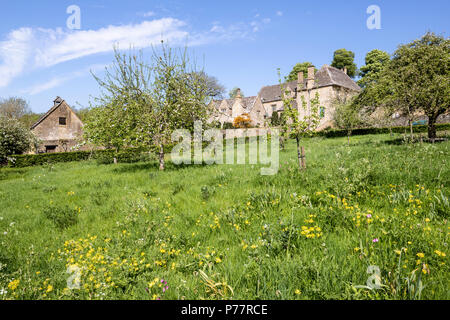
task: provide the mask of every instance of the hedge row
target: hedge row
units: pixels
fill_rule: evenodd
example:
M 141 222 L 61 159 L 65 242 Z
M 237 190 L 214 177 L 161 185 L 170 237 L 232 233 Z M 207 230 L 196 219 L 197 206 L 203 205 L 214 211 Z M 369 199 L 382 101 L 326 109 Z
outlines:
M 41 165 L 49 163 L 69 162 L 74 161 L 80 161 L 94 159 L 103 164 L 113 163 L 115 157 L 119 161 L 117 162 L 128 163 L 138 162 L 150 158 L 149 152 L 145 152 L 141 149 L 131 148 L 118 152 L 117 154 L 112 150 L 81 151 L 60 153 L 26 154 L 28 155 L 15 155 L 10 157 L 8 162 L 9 166 L 18 168 Z
M 151 150 L 146 150 L 142 148 L 128 148 L 117 153 L 113 150 L 78 151 L 74 152 L 54 153 L 31 154 L 21 155 L 14 155 L 8 158 L 8 166 L 18 168 L 42 165 L 50 163 L 68 162 L 89 160 L 91 159 L 96 160 L 100 164 L 109 164 L 114 162 L 115 157 L 119 163 L 131 163 L 154 160 L 157 153 L 156 148 L 151 148 Z M 170 144 L 164 147 L 164 152 L 167 154 L 171 152 L 174 145 Z M 203 144 L 204 148 L 209 143 L 204 142 Z
M 352 130 L 352 135 L 354 136 L 358 135 L 379 134 L 387 134 L 391 132 L 396 133 L 405 133 L 405 132 L 409 133 L 409 127 L 398 126 L 400 127 L 394 127 L 388 128 L 390 127 L 374 128 L 361 128 Z M 336 137 L 343 137 L 347 136 L 348 132 L 347 130 L 335 130 L 326 130 L 315 133 L 316 136 L 321 136 L 329 138 Z M 428 131 L 428 125 L 414 125 L 413 128 L 413 132 L 418 133 L 423 133 Z M 441 131 L 450 130 L 450 123 L 443 124 L 436 124 L 436 130 Z

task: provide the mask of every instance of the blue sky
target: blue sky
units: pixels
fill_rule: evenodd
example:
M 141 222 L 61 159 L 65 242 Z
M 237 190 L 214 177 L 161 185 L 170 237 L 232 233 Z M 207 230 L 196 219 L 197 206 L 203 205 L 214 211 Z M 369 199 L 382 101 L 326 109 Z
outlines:
M 199 1 L 91 0 L 22 0 L 8 1 L 2 0 L 0 8 L 0 97 L 21 96 L 28 100 L 33 112 L 44 112 L 51 106 L 54 98 L 59 95 L 76 107 L 88 105 L 90 97 L 98 95 L 99 89 L 89 70 L 100 76 L 105 65 L 111 64 L 113 43 L 118 43 L 121 48 L 128 48 L 131 44 L 148 52 L 151 44 L 156 43 L 163 37 L 175 46 L 188 43 L 193 52 L 204 65 L 206 73 L 217 77 L 228 90 L 238 85 L 247 96 L 256 95 L 262 86 L 278 83 L 277 68 L 281 68 L 283 74 L 287 74 L 296 62 L 310 61 L 318 67 L 331 63 L 333 52 L 341 47 L 354 51 L 358 67 L 364 65 L 365 54 L 372 49 L 381 49 L 392 53 L 399 44 L 408 42 L 419 37 L 429 30 L 448 36 L 450 4 L 448 0 L 415 1 L 411 0 L 282 1 L 214 0 Z M 378 5 L 381 10 L 381 30 L 369 30 L 365 24 L 369 16 L 366 11 L 370 5 Z M 68 16 L 66 10 L 72 4 L 81 8 L 81 30 L 70 30 L 66 23 Z

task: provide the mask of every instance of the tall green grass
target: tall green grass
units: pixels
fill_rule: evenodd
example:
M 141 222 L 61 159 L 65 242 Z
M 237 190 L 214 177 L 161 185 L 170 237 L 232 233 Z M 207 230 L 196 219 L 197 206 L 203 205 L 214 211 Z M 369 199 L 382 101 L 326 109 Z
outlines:
M 450 168 L 448 163 L 450 142 L 405 144 L 390 135 L 354 136 L 349 147 L 345 138 L 330 139 L 316 138 L 302 140 L 307 152 L 307 171 L 298 171 L 294 142 L 289 142 L 280 155 L 280 172 L 273 176 L 260 176 L 260 165 L 169 166 L 165 172 L 159 172 L 156 163 L 99 165 L 95 162 L 63 163 L 23 169 L 0 169 L 0 299 L 304 299 L 449 299 L 448 235 Z M 367 273 L 368 266 L 379 266 L 381 289 L 364 288 L 373 274 Z M 72 266 L 80 267 L 80 289 L 68 289 L 68 278 L 79 275 L 67 269 Z

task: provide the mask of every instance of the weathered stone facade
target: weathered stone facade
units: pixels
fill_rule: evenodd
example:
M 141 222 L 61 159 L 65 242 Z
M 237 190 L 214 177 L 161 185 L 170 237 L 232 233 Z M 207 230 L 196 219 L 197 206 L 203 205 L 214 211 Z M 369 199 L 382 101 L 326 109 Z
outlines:
M 315 97 L 317 93 L 319 94 L 320 108 L 319 112 L 321 117 L 317 130 L 322 130 L 332 126 L 334 109 L 333 103 L 337 96 L 349 95 L 350 96 L 358 94 L 361 90 L 359 86 L 347 75 L 345 70 L 340 70 L 325 64 L 320 70 L 314 73 L 314 67 L 308 68 L 308 75 L 305 80 L 303 73 L 299 73 L 297 81 L 286 82 L 283 86 L 294 98 L 294 107 L 298 108 L 300 117 L 305 116 L 305 113 L 309 112 L 309 101 Z M 272 116 L 273 112 L 278 112 L 279 116 L 284 110 L 283 102 L 281 98 L 281 85 L 263 87 L 259 93 L 265 109 L 270 119 Z M 306 112 L 302 107 L 303 102 L 302 96 L 307 104 Z
M 266 112 L 259 96 L 247 97 L 242 97 L 239 89 L 237 96 L 233 99 L 226 99 L 218 101 L 212 101 L 210 106 L 213 112 L 213 113 L 209 121 L 218 121 L 222 125 L 225 123 L 233 123 L 235 118 L 244 114 L 248 114 L 254 127 L 265 127 L 265 120 Z
M 38 120 L 31 128 L 32 131 L 39 140 L 40 144 L 36 153 L 42 153 L 63 152 L 72 151 L 79 143 L 83 133 L 83 124 L 82 122 L 66 102 L 66 101 L 59 97 L 54 100 L 54 106 Z M 82 148 L 77 148 L 77 150 L 84 149 Z
M 294 108 L 299 108 L 299 117 L 305 116 L 305 112 L 302 106 L 303 97 L 307 104 L 306 113 L 309 109 L 309 102 L 318 92 L 321 108 L 320 112 L 321 119 L 317 130 L 322 130 L 333 125 L 333 115 L 334 111 L 333 102 L 338 95 L 354 95 L 360 92 L 361 88 L 347 75 L 345 70 L 340 70 L 325 64 L 317 73 L 314 73 L 314 67 L 309 68 L 308 73 L 308 77 L 304 79 L 303 73 L 299 73 L 297 81 L 288 82 L 282 85 L 294 98 Z M 281 85 L 277 85 L 267 86 L 262 88 L 257 97 L 242 98 L 238 95 L 235 99 L 229 99 L 212 102 L 212 107 L 215 112 L 210 121 L 218 121 L 222 124 L 225 122 L 233 122 L 236 117 L 244 113 L 248 113 L 255 126 L 264 127 L 270 123 L 273 113 L 276 112 L 280 115 L 284 110 L 283 102 L 281 96 Z M 249 109 L 241 106 L 248 105 L 247 101 L 251 101 L 253 107 Z

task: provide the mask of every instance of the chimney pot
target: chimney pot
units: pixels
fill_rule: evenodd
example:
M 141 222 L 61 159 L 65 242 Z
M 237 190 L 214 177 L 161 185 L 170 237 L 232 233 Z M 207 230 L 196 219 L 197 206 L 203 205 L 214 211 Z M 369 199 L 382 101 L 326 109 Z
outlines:
M 298 75 L 298 90 L 301 90 L 303 88 L 304 82 L 304 76 L 303 72 L 299 72 Z
M 315 79 L 315 68 L 313 65 L 312 67 L 308 67 L 308 71 L 307 88 L 308 90 L 313 88 L 314 87 Z
M 315 71 L 315 67 L 313 66 L 309 67 L 308 68 L 308 80 L 314 80 L 315 76 L 314 71 Z
M 241 91 L 240 87 L 239 89 L 238 87 L 236 94 L 236 98 L 242 98 Z

